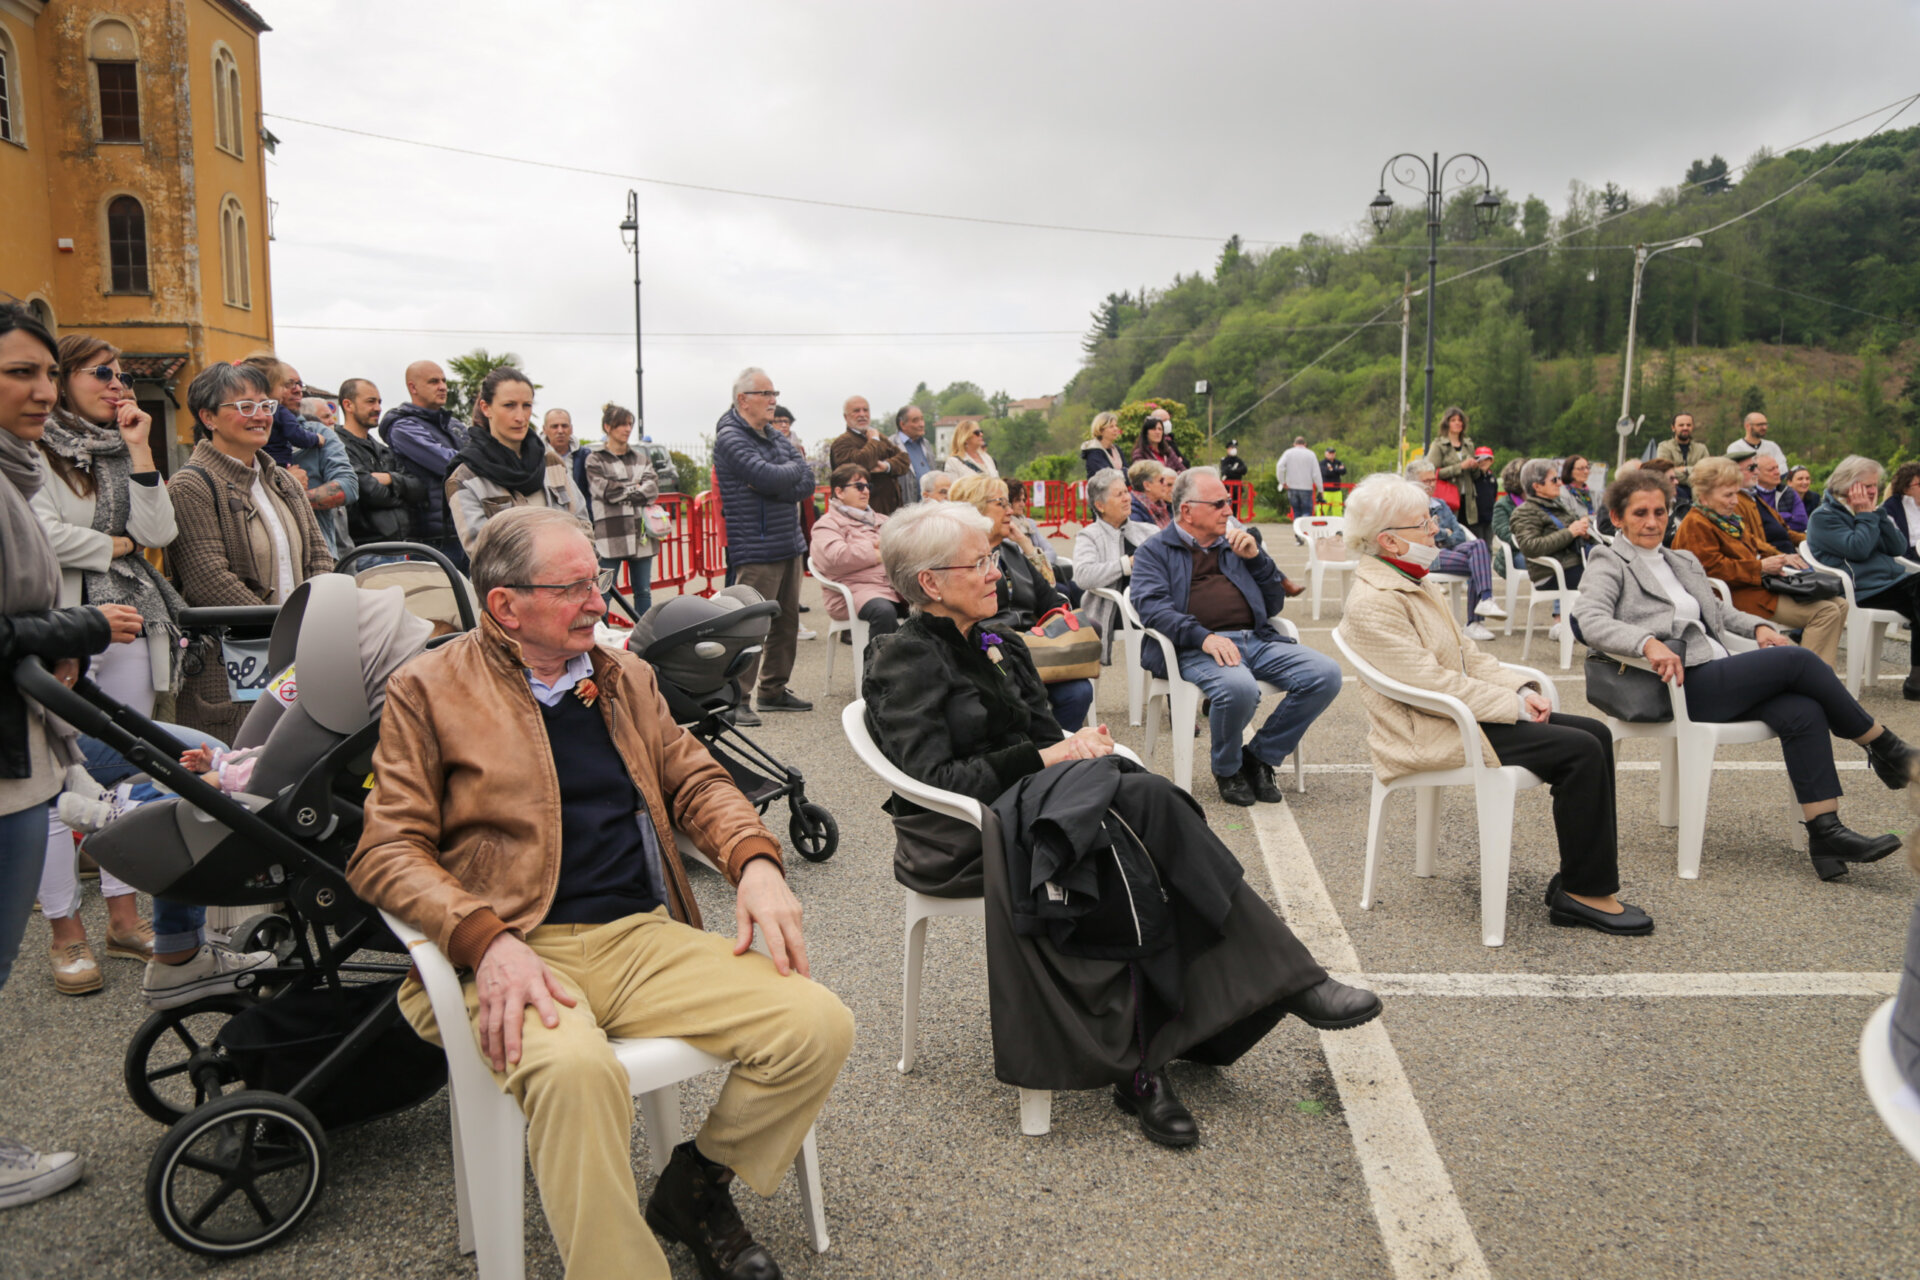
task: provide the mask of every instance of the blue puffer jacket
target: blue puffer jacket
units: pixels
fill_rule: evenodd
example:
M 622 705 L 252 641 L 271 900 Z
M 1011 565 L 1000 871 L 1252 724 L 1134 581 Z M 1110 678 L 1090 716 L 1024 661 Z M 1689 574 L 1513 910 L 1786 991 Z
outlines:
M 814 490 L 813 470 L 796 447 L 780 432 L 756 432 L 731 408 L 717 423 L 713 459 L 727 533 L 728 559 L 731 565 L 780 562 L 806 554 L 797 504 L 810 498 Z
M 1910 547 L 1890 518 L 1879 507 L 1857 514 L 1846 504 L 1845 495 L 1829 491 L 1819 508 L 1814 511 L 1808 522 L 1807 544 L 1823 565 L 1841 568 L 1853 575 L 1856 599 L 1863 601 L 1897 585 L 1906 575 L 1894 557 L 1906 554 Z
M 429 409 L 406 401 L 385 412 L 378 427 L 379 434 L 399 457 L 407 472 L 421 480 L 426 486 L 426 500 L 414 510 L 415 535 L 432 542 L 456 536 L 446 493 L 446 479 L 456 464 L 455 456 L 466 443 L 468 428 L 445 409 Z

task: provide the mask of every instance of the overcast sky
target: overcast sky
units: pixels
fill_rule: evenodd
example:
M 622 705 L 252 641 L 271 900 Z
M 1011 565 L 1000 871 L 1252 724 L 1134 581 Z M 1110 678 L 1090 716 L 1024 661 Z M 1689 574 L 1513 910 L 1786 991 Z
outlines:
M 1555 3 L 1142 4 L 737 2 L 728 4 L 459 0 L 254 0 L 275 30 L 262 39 L 264 108 L 281 143 L 267 179 L 277 206 L 271 271 L 280 350 L 312 384 L 367 375 L 396 403 L 406 362 L 484 347 L 520 353 L 541 388 L 537 408 L 566 407 L 596 435 L 600 404 L 634 402 L 632 263 L 617 232 L 629 186 L 639 189 L 646 338 L 646 427 L 656 440 L 691 445 L 726 410 L 731 377 L 747 363 L 767 367 L 809 444 L 840 428 L 839 403 L 857 391 L 880 411 L 904 402 L 916 384 L 968 379 L 1019 398 L 1057 392 L 1078 368 L 1078 334 L 1103 295 L 1210 268 L 1227 234 L 1271 242 L 1349 231 L 1363 215 L 1383 162 L 1398 150 L 1480 153 L 1504 190 L 1564 207 L 1569 181 L 1618 182 L 1642 197 L 1679 182 L 1689 161 L 1718 152 L 1737 165 L 1920 89 L 1920 11 L 1896 0 Z M 500 162 L 322 130 L 276 116 L 640 177 L 905 209 L 1204 237 L 1157 239 L 985 226 L 743 198 Z M 954 333 L 984 337 L 676 337 L 686 335 Z M 447 330 L 607 332 L 606 338 Z M 336 332 L 299 326 L 392 326 L 405 331 Z

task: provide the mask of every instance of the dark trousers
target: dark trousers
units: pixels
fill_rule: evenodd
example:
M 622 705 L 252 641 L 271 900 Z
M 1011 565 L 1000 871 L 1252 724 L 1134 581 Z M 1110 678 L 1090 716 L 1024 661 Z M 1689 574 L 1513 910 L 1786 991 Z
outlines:
M 1908 576 L 1893 587 L 1869 597 L 1859 598 L 1859 607 L 1896 611 L 1906 618 L 1910 628 L 1920 630 L 1920 574 Z M 1911 664 L 1916 671 L 1920 671 L 1920 644 L 1912 646 Z
M 893 634 L 908 612 L 908 605 L 881 597 L 870 600 L 858 610 L 858 619 L 868 624 L 870 638 Z
M 1480 724 L 1502 766 L 1525 767 L 1549 785 L 1553 799 L 1553 814 L 1559 851 L 1562 888 L 1571 893 L 1600 898 L 1618 891 L 1614 756 L 1611 734 L 1602 722 L 1585 717 L 1553 713 L 1546 723 Z
M 1683 687 L 1692 718 L 1712 723 L 1759 719 L 1779 734 L 1789 778 L 1800 804 L 1837 799 L 1843 794 L 1834 765 L 1831 737 L 1858 738 L 1871 730 L 1874 720 L 1847 691 L 1833 670 L 1812 651 L 1795 646 L 1776 646 L 1736 655 L 1687 668 Z
M 803 574 L 804 562 L 800 556 L 789 560 L 767 563 L 742 564 L 738 568 L 737 583 L 757 590 L 763 597 L 781 604 L 781 612 L 773 621 L 757 663 L 744 668 L 739 679 L 743 693 L 754 681 L 756 665 L 758 672 L 758 696 L 773 698 L 786 688 L 796 658 L 800 580 Z

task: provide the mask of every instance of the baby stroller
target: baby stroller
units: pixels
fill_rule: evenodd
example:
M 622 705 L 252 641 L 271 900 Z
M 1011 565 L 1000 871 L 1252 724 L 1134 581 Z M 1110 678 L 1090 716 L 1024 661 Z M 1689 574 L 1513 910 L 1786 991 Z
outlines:
M 162 1235 L 186 1250 L 217 1257 L 251 1253 L 286 1237 L 318 1203 L 328 1177 L 328 1132 L 411 1108 L 439 1091 L 446 1078 L 444 1053 L 416 1037 L 399 1012 L 395 995 L 409 967 L 404 950 L 374 910 L 351 894 L 343 869 L 357 841 L 386 678 L 426 646 L 432 626 L 407 612 L 402 591 L 361 589 L 343 573 L 309 579 L 279 608 L 185 610 L 183 628 L 203 634 L 273 622 L 267 661 L 277 676 L 243 722 L 234 747 L 261 746 L 247 793 L 225 794 L 178 763 L 184 747 L 162 728 L 104 695 L 85 678 L 69 691 L 33 659 L 15 671 L 20 689 L 59 717 L 118 751 L 170 794 L 130 810 L 86 839 L 97 861 L 137 888 L 175 900 L 213 907 L 268 907 L 231 937 L 243 949 L 272 950 L 276 962 L 250 972 L 251 986 L 153 1014 L 137 1031 L 125 1056 L 125 1083 L 136 1107 L 169 1128 L 150 1161 L 145 1190 L 149 1213 Z M 460 620 L 471 628 L 474 613 L 454 566 L 429 548 L 380 543 L 364 553 L 400 550 L 432 560 L 455 585 Z
M 786 799 L 790 810 L 789 843 L 808 860 L 818 862 L 830 858 L 838 847 L 838 823 L 824 807 L 806 800 L 803 773 L 779 761 L 731 724 L 730 714 L 745 698 L 736 677 L 758 651 L 780 607 L 747 586 L 732 586 L 709 598 L 693 595 L 677 596 L 655 606 L 636 621 L 626 646 L 654 667 L 671 716 L 708 749 L 762 815 L 775 800 Z

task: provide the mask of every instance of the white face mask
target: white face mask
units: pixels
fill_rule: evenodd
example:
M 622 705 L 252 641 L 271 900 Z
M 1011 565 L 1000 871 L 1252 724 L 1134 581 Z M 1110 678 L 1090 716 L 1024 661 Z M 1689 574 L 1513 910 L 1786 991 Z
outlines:
M 1393 558 L 1424 568 L 1430 568 L 1440 556 L 1440 548 L 1434 545 L 1414 543 L 1402 539 L 1406 550 Z

